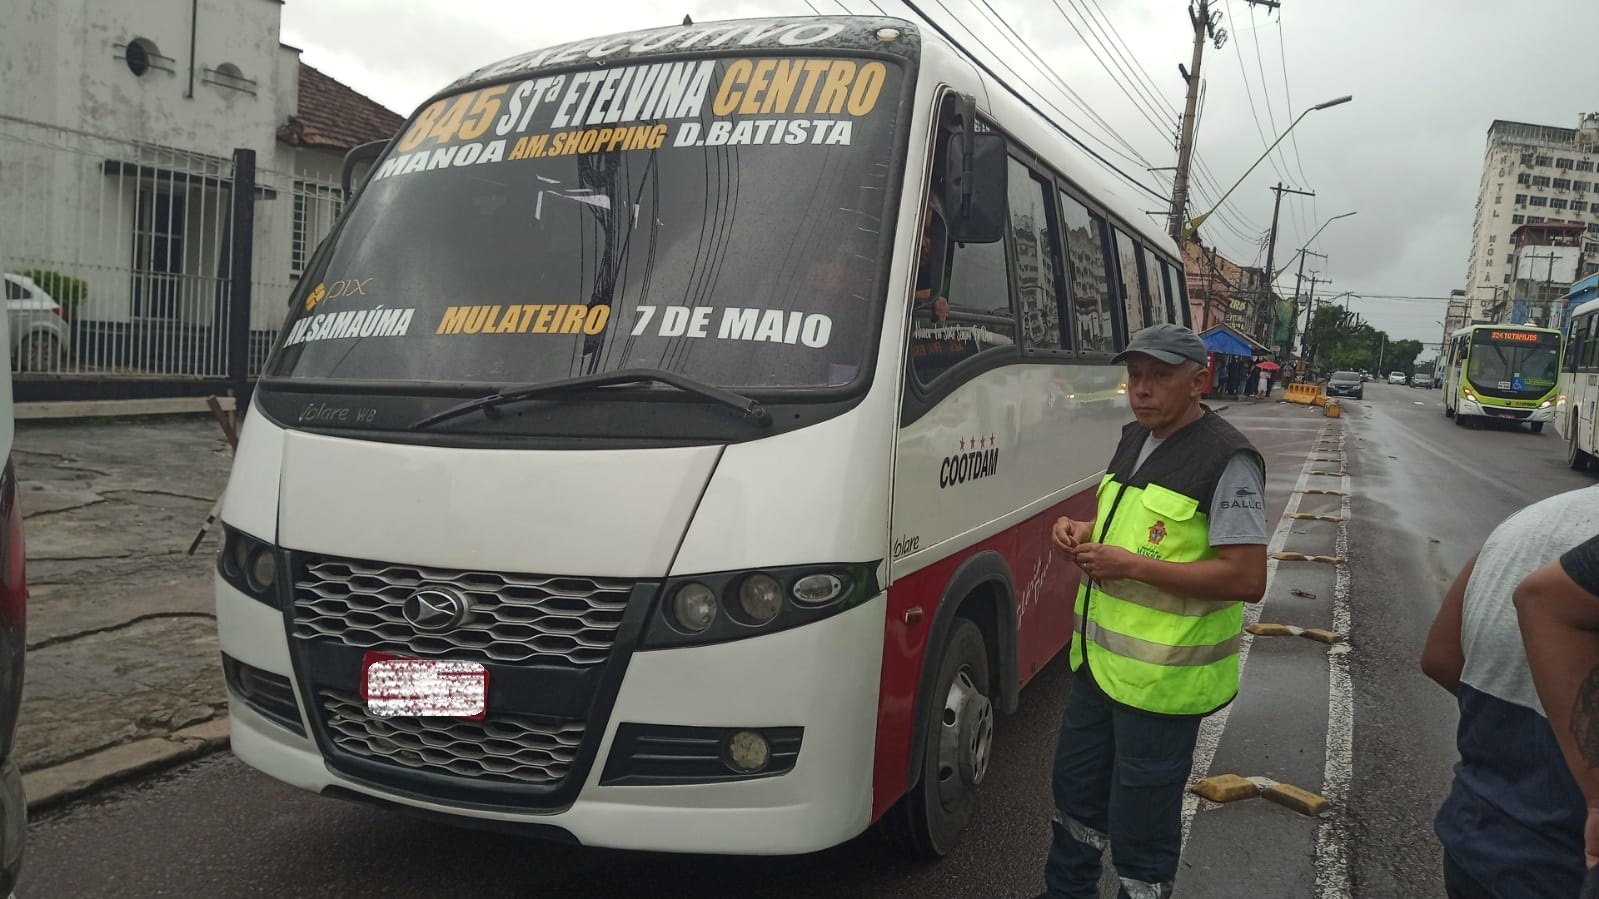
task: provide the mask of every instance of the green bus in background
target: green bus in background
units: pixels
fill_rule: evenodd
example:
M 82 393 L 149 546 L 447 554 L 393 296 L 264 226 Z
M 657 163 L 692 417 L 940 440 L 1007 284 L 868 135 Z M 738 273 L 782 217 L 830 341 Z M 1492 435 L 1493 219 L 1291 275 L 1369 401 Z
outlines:
M 1454 332 L 1445 351 L 1444 413 L 1460 426 L 1487 418 L 1528 423 L 1532 433 L 1540 433 L 1547 422 L 1553 421 L 1562 344 L 1559 330 L 1513 325 L 1471 325 Z

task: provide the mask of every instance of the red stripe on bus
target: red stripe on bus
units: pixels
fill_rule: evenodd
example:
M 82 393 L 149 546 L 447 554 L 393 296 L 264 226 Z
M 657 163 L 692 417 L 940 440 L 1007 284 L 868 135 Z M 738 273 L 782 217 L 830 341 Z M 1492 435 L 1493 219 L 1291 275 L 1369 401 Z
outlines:
M 1069 641 L 1072 624 L 1072 604 L 1081 572 L 1052 549 L 1051 532 L 1055 520 L 1063 515 L 1081 519 L 1094 515 L 1095 490 L 1088 490 L 985 540 L 897 580 L 888 591 L 874 764 L 873 813 L 874 821 L 905 794 L 908 785 L 917 688 L 927 648 L 926 643 L 940 600 L 950 579 L 965 561 L 979 552 L 998 551 L 1011 571 L 1018 625 L 1017 646 L 1019 685 L 1024 685 Z M 919 607 L 922 617 L 907 624 L 906 612 Z M 997 684 L 990 684 L 994 700 L 998 701 Z

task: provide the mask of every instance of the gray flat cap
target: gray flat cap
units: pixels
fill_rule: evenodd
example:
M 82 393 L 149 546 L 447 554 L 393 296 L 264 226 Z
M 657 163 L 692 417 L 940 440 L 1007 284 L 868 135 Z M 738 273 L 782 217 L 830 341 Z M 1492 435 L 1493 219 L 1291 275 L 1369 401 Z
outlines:
M 1199 336 L 1191 329 L 1174 324 L 1162 323 L 1143 328 L 1134 334 L 1126 348 L 1112 359 L 1112 363 L 1122 363 L 1130 354 L 1141 353 L 1169 364 L 1191 361 L 1201 365 L 1208 365 L 1208 350 Z

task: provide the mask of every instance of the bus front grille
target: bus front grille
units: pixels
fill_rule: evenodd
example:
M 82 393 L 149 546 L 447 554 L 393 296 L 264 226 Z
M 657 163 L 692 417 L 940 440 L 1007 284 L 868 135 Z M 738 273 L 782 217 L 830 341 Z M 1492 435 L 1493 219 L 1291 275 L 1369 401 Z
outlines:
M 436 775 L 533 786 L 556 786 L 569 775 L 584 738 L 584 721 L 554 721 L 506 713 L 490 713 L 481 721 L 447 718 L 373 716 L 357 696 L 325 688 L 318 691 L 319 705 L 327 731 L 338 750 L 370 760 Z
M 293 636 L 312 644 L 328 641 L 355 648 L 409 655 L 506 664 L 563 664 L 582 667 L 603 664 L 610 655 L 633 586 L 631 582 L 580 577 L 475 572 L 324 557 L 307 557 L 296 568 L 293 607 Z M 447 592 L 465 606 L 456 625 L 436 632 L 422 632 L 406 617 L 405 605 L 414 595 L 427 590 Z

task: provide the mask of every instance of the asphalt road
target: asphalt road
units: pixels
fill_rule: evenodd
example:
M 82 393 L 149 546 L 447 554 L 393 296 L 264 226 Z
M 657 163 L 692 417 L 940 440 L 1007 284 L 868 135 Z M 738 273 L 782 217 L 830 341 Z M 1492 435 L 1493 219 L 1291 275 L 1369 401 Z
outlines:
M 255 773 L 226 753 L 59 810 L 33 823 L 19 898 L 94 896 L 386 895 L 561 896 L 687 895 L 995 897 L 1036 895 L 1048 836 L 1048 766 L 1069 675 L 1058 658 L 1024 691 L 1020 713 L 999 721 L 996 753 L 976 821 L 954 853 L 936 865 L 899 860 L 870 834 L 832 850 L 796 859 L 650 855 L 558 847 L 432 824 L 300 792 Z M 1429 818 L 1445 791 L 1453 759 L 1453 701 L 1417 671 L 1420 647 L 1444 587 L 1497 521 L 1528 502 L 1593 481 L 1564 469 L 1554 434 L 1458 429 L 1442 416 L 1437 392 L 1370 384 L 1364 402 L 1348 401 L 1343 419 L 1331 422 L 1306 409 L 1271 403 L 1237 405 L 1228 413 L 1267 453 L 1272 527 L 1309 467 L 1305 462 L 1328 429 L 1342 435 L 1353 496 L 1348 542 L 1353 693 L 1352 782 L 1333 829 L 1262 802 L 1197 812 L 1178 895 L 1236 895 L 1235 882 L 1262 896 L 1309 896 L 1326 881 L 1317 868 L 1318 846 L 1343 858 L 1342 881 L 1354 896 L 1442 896 Z M 1330 728 L 1327 647 L 1295 638 L 1256 639 L 1246 670 L 1245 693 L 1232 710 L 1209 770 L 1267 775 L 1318 790 Z M 1332 567 L 1286 562 L 1277 572 L 1261 618 L 1313 625 L 1324 618 L 1334 586 Z M 1291 548 L 1327 539 L 1331 531 L 1310 524 L 1283 529 Z M 1290 588 L 1321 598 L 1292 597 Z

